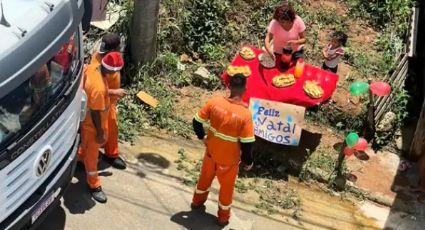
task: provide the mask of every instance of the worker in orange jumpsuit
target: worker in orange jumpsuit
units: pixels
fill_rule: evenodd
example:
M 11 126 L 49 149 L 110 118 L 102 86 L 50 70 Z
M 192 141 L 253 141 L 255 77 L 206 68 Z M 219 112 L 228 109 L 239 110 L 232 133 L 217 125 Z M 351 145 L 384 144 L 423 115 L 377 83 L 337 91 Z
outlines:
M 81 125 L 80 129 L 82 138 L 81 143 L 81 150 L 78 155 L 79 159 L 83 161 L 86 169 L 87 177 L 87 181 L 92 195 L 95 200 L 102 203 L 106 202 L 107 198 L 101 187 L 100 180 L 97 173 L 97 168 L 99 149 L 106 141 L 108 133 L 108 120 L 110 103 L 110 99 L 108 93 L 108 84 L 106 79 L 114 75 L 115 73 L 120 71 L 124 64 L 124 62 L 119 52 L 111 52 L 103 57 L 101 65 L 89 65 L 85 71 L 84 80 L 84 89 L 87 95 L 87 113 L 85 118 Z
M 207 199 L 208 195 L 208 191 L 214 178 L 217 177 L 220 185 L 219 197 L 218 220 L 218 224 L 223 226 L 228 224 L 230 216 L 230 208 L 232 201 L 233 191 L 239 168 L 239 164 L 241 160 L 244 164 L 244 170 L 250 170 L 253 165 L 252 146 L 255 141 L 252 118 L 251 114 L 245 103 L 241 102 L 241 98 L 246 89 L 246 79 L 242 74 L 237 74 L 230 79 L 230 86 L 231 94 L 229 98 L 218 97 L 210 99 L 196 115 L 193 120 L 194 131 L 199 139 L 203 140 L 206 146 L 206 150 L 199 179 L 194 194 L 191 207 L 196 208 L 204 207 L 204 203 Z M 209 121 L 210 125 L 209 130 L 206 136 L 202 124 Z
M 109 112 L 108 123 L 108 138 L 105 144 L 104 143 L 105 154 L 103 157 L 104 161 L 108 162 L 112 167 L 119 169 L 125 169 L 126 165 L 125 161 L 119 156 L 118 141 L 117 113 L 117 105 L 118 99 L 126 95 L 127 93 L 122 87 L 121 89 L 120 72 L 115 72 L 112 76 L 108 77 L 107 80 L 109 88 L 108 93 L 110 97 L 110 102 L 111 104 Z M 100 45 L 97 51 L 93 53 L 90 64 L 100 64 L 102 59 L 107 53 L 111 52 L 115 52 L 120 50 L 120 39 L 118 35 L 114 33 L 106 33 L 102 38 Z

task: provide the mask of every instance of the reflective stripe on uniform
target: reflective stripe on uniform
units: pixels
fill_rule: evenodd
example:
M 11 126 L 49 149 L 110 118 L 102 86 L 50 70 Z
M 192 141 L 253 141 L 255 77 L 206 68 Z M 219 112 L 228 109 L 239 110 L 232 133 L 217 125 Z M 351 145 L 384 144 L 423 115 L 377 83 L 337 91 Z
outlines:
M 255 137 L 254 136 L 252 137 L 240 138 L 227 135 L 217 131 L 217 130 L 212 127 L 209 127 L 209 129 L 214 135 L 215 136 L 223 140 L 231 142 L 237 142 L 240 140 L 241 143 L 250 143 L 255 141 Z M 194 119 L 199 122 L 202 123 L 207 124 L 208 122 L 208 121 L 203 119 L 197 114 L 195 114 Z
M 90 176 L 97 176 L 97 171 L 91 171 L 90 173 L 90 171 L 86 173 Z
M 230 210 L 231 206 L 231 205 L 226 206 L 221 204 L 220 201 L 218 204 L 221 209 L 224 210 Z
M 208 192 L 208 190 L 203 191 L 205 190 L 200 190 L 196 188 L 195 190 L 195 194 L 203 194 Z
M 255 142 L 255 137 L 253 136 L 251 137 L 246 137 L 244 138 L 240 137 L 240 142 L 243 143 L 250 143 Z
M 220 170 L 225 171 L 223 170 L 227 170 L 231 167 L 229 166 L 217 165 L 217 168 Z
M 226 141 L 234 142 L 238 142 L 238 138 L 236 137 L 229 136 L 217 131 L 217 130 L 212 127 L 210 127 L 210 130 L 214 135 L 215 136 Z
M 199 122 L 202 123 L 208 123 L 208 121 L 203 119 L 197 114 L 195 114 L 194 119 Z

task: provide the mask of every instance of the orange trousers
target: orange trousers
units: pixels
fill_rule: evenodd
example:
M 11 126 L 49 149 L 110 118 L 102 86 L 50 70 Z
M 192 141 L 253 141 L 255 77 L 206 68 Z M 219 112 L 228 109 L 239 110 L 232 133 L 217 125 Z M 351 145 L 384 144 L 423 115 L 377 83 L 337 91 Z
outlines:
M 238 172 L 239 168 L 239 163 L 230 166 L 220 165 L 215 162 L 209 155 L 210 154 L 205 154 L 200 175 L 194 194 L 192 202 L 196 205 L 201 205 L 207 200 L 208 196 L 208 191 L 212 183 L 213 179 L 217 176 L 220 185 L 219 196 L 219 202 L 218 217 L 219 221 L 227 221 L 230 217 L 230 207 L 232 202 L 233 196 L 234 187 Z
M 98 188 L 101 184 L 100 179 L 98 175 L 97 168 L 99 152 L 101 145 L 96 142 L 96 131 L 82 127 L 81 128 L 81 142 L 80 147 L 78 153 L 78 159 L 84 162 L 87 178 L 87 182 L 90 188 Z
M 106 142 L 103 147 L 104 147 L 105 151 L 105 155 L 112 158 L 117 158 L 119 154 L 118 145 L 118 136 L 117 117 L 117 113 L 116 104 L 111 104 L 110 107 L 108 115 L 108 138 Z

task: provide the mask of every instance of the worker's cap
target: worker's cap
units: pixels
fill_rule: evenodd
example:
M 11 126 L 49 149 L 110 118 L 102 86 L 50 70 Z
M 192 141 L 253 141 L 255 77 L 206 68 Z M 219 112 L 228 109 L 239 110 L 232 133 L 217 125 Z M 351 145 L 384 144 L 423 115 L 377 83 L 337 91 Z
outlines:
M 113 71 L 120 71 L 124 65 L 124 61 L 120 53 L 115 51 L 107 54 L 102 58 L 102 65 L 106 70 Z
M 98 52 L 99 54 L 103 54 L 119 49 L 120 43 L 120 38 L 117 34 L 113 33 L 106 33 L 102 38 L 100 46 Z

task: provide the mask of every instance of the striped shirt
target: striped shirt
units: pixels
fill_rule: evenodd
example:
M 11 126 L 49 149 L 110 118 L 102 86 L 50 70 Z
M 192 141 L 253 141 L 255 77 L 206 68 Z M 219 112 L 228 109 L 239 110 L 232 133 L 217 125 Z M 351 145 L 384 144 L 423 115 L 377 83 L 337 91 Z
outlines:
M 335 68 L 340 63 L 341 59 L 341 58 L 344 54 L 344 49 L 340 46 L 336 48 L 332 49 L 331 44 L 328 44 L 326 52 L 331 59 L 332 60 L 325 60 L 325 63 L 327 67 L 331 68 Z

